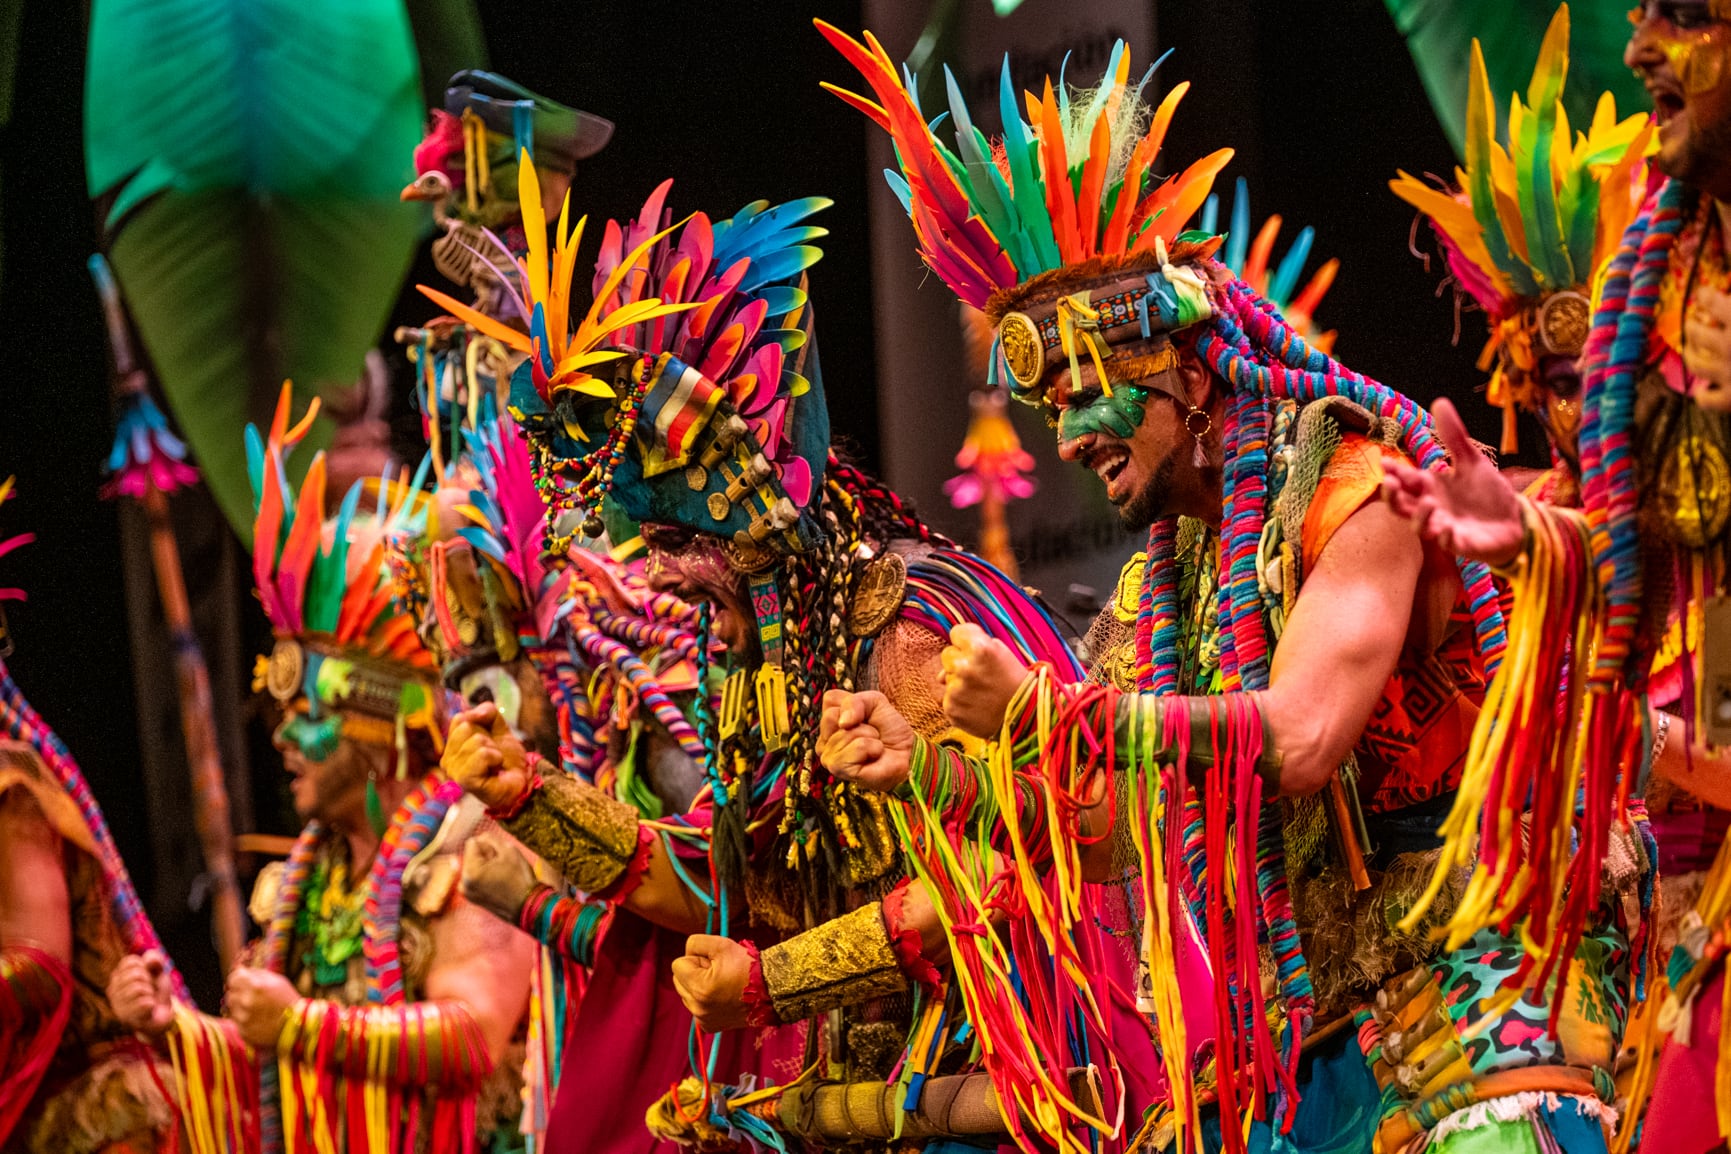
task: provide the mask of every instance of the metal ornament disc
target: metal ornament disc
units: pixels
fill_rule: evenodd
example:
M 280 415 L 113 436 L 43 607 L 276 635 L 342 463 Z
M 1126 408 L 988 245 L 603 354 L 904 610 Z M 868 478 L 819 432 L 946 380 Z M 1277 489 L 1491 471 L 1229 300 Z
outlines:
M 1681 440 L 1662 466 L 1659 481 L 1659 500 L 1675 540 L 1689 549 L 1702 549 L 1721 536 L 1731 518 L 1731 468 L 1719 447 L 1708 438 L 1692 435 Z
M 1022 391 L 1036 388 L 1044 374 L 1045 353 L 1043 340 L 1034 321 L 1026 313 L 1012 312 L 1005 315 L 998 325 L 998 341 L 1005 362 L 1012 377 Z
M 292 639 L 284 638 L 276 642 L 267 666 L 266 688 L 277 701 L 290 702 L 302 693 L 306 661 L 304 650 L 300 643 Z
M 903 603 L 906 581 L 906 563 L 900 555 L 890 551 L 875 559 L 866 566 L 854 596 L 849 617 L 849 632 L 856 637 L 875 637 L 896 617 Z
M 1554 293 L 1539 306 L 1537 317 L 1537 328 L 1544 350 L 1553 355 L 1573 358 L 1579 356 L 1583 349 L 1590 329 L 1591 313 L 1589 299 L 1577 292 L 1566 290 Z

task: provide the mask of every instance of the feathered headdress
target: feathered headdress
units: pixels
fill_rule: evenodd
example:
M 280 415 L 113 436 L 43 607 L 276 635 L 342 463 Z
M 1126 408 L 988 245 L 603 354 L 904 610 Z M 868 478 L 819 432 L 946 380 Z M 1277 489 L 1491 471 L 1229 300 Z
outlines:
M 805 514 L 821 482 L 829 432 L 802 274 L 822 253 L 808 242 L 826 233 L 802 222 L 830 202 L 814 197 L 773 207 L 760 200 L 715 225 L 700 213 L 675 226 L 664 208 L 668 181 L 654 191 L 635 221 L 623 227 L 609 221 L 593 280 L 593 302 L 574 333 L 564 332 L 581 226 L 567 238 L 563 212 L 553 253 L 534 243 L 516 269 L 526 336 L 430 289 L 421 290 L 468 323 L 530 356 L 513 381 L 511 409 L 532 440 L 541 494 L 555 511 L 582 509 L 598 533 L 600 502 L 609 492 L 632 519 L 672 523 L 782 551 L 798 551 L 816 537 L 816 524 Z M 531 165 L 520 190 L 525 206 L 539 202 Z
M 1005 132 L 997 147 L 976 127 L 953 76 L 945 69 L 950 115 L 957 133 L 954 152 L 939 141 L 919 108 L 910 77 L 904 83 L 879 42 L 867 31 L 864 45 L 820 20 L 816 26 L 861 73 L 877 98 L 876 102 L 833 85 L 824 85 L 888 132 L 895 142 L 901 172 L 887 174 L 914 225 L 922 258 L 966 304 L 982 309 L 999 331 L 993 368 L 1004 367 L 1020 399 L 1039 400 L 1046 371 L 1067 361 L 1074 374 L 1084 360 L 1093 361 L 1108 392 L 1106 364 L 1114 359 L 1112 342 L 1164 343 L 1164 334 L 1212 316 L 1205 283 L 1186 263 L 1215 250 L 1217 240 L 1183 233 L 1233 152 L 1223 147 L 1162 182 L 1153 178 L 1153 166 L 1187 83 L 1176 85 L 1150 116 L 1140 96 L 1153 68 L 1131 87 L 1129 51 L 1121 40 L 1114 46 L 1103 83 L 1083 102 L 1075 102 L 1067 86 L 1047 80 L 1041 96 L 1025 93 L 1026 121 L 1017 106 L 1006 58 L 998 99 Z M 1152 377 L 1151 364 L 1129 375 L 1120 367 L 1116 379 Z
M 1480 43 L 1473 40 L 1466 128 L 1466 167 L 1455 171 L 1455 190 L 1440 190 L 1401 171 L 1390 189 L 1429 217 L 1456 283 L 1487 312 L 1492 332 L 1480 360 L 1481 369 L 1494 369 L 1486 395 L 1505 410 L 1504 450 L 1511 451 L 1515 408 L 1538 406 L 1540 356 L 1574 359 L 1582 354 L 1590 324 L 1594 277 L 1608 262 L 1641 203 L 1645 181 L 1639 179 L 1652 130 L 1646 113 L 1618 121 L 1613 94 L 1602 93 L 1587 131 L 1572 135 L 1562 98 L 1568 67 L 1569 9 L 1560 5 L 1548 28 L 1526 96 L 1512 95 L 1508 116 L 1508 149 L 1496 140 L 1497 115 Z
M 305 696 L 315 711 L 321 706 L 356 710 L 434 730 L 434 697 L 430 684 L 434 663 L 408 616 L 394 611 L 392 578 L 386 562 L 386 538 L 399 534 L 424 535 L 428 504 L 421 488 L 427 465 L 409 482 L 356 482 L 333 519 L 324 518 L 325 468 L 323 453 L 314 458 L 297 495 L 287 478 L 286 457 L 310 427 L 317 401 L 295 427 L 288 425 L 292 393 L 285 383 L 268 437 L 249 424 L 246 433 L 247 456 L 256 500 L 253 569 L 258 598 L 279 640 L 268 662 L 261 662 L 264 686 L 281 702 Z M 360 500 L 369 488 L 377 495 L 371 518 L 357 522 Z

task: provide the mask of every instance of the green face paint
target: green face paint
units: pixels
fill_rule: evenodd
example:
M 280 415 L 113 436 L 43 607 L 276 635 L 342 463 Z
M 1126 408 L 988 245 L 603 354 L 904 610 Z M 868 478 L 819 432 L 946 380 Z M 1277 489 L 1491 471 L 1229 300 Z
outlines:
M 283 722 L 278 731 L 278 737 L 298 747 L 306 760 L 321 764 L 335 752 L 341 737 L 342 722 L 340 716 L 333 714 L 317 721 L 298 713 Z
M 1084 394 L 1072 397 L 1072 403 L 1059 411 L 1057 428 L 1060 441 L 1072 441 L 1090 434 L 1104 434 L 1120 440 L 1128 440 L 1143 421 L 1149 391 L 1141 386 L 1125 384 L 1115 386 L 1112 393 Z

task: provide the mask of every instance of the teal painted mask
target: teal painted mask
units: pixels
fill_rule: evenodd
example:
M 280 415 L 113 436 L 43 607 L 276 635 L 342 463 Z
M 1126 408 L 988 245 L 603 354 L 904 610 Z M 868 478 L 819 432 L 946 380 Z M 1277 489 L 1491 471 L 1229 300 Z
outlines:
M 1108 396 L 1105 392 L 1072 394 L 1069 404 L 1057 411 L 1056 427 L 1060 441 L 1072 441 L 1091 434 L 1104 434 L 1120 440 L 1129 440 L 1145 418 L 1145 406 L 1151 392 L 1141 385 L 1116 385 Z
M 284 742 L 295 746 L 309 762 L 322 763 L 335 753 L 341 738 L 342 718 L 334 713 L 316 720 L 298 712 L 289 716 L 278 729 L 277 737 Z

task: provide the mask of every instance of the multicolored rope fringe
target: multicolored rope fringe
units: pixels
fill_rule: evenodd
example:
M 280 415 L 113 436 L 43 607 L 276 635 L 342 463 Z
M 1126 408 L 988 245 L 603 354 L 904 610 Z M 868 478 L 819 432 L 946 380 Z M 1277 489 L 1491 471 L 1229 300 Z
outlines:
M 1667 181 L 1631 225 L 1603 279 L 1598 306 L 1584 354 L 1580 449 L 1583 506 L 1587 515 L 1598 582 L 1605 599 L 1604 625 L 1596 632 L 1592 687 L 1607 690 L 1622 679 L 1639 689 L 1646 671 L 1629 662 L 1640 609 L 1642 587 L 1636 520 L 1638 498 L 1633 453 L 1636 385 L 1647 355 L 1661 289 L 1669 267 L 1670 253 L 1687 217 L 1683 209 L 1691 191 L 1679 181 Z
M 1110 990 L 1091 976 L 1105 972 L 1094 887 L 1083 882 L 1077 825 L 1088 783 L 1098 771 L 1098 749 L 1084 744 L 1055 751 L 1037 723 L 1023 731 L 1005 734 L 984 765 L 923 740 L 917 743 L 915 779 L 925 786 L 907 805 L 891 806 L 891 815 L 913 871 L 929 887 L 949 941 L 953 979 L 999 1099 L 1017 1104 L 1010 1123 L 1014 1139 L 1022 1149 L 1051 1148 L 1079 1154 L 1119 1128 L 1125 1101 L 1108 1018 Z M 902 619 L 942 636 L 964 621 L 980 626 L 1041 672 L 1040 684 L 1081 682 L 1084 674 L 1048 615 L 993 566 L 969 555 L 942 548 L 909 563 Z M 1061 1070 L 1090 1063 L 1114 1070 L 1112 1095 L 1101 1118 L 1076 1100 Z M 990 932 L 995 914 L 1007 920 L 1007 935 Z M 924 1060 L 917 1037 L 905 1062 Z

